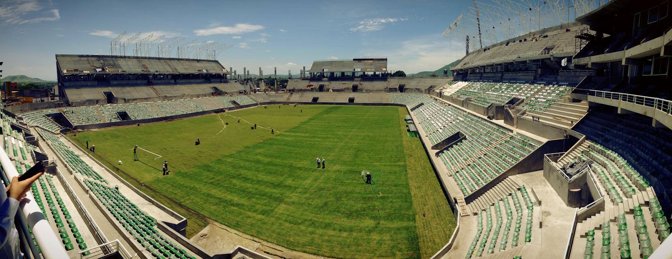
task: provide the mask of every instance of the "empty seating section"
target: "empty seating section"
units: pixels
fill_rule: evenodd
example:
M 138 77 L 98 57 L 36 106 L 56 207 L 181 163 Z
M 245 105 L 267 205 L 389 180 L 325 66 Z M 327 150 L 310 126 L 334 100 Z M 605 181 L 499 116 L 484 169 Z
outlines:
M 554 85 L 532 84 L 493 83 L 489 82 L 466 82 L 466 85 L 450 96 L 462 100 L 469 98 L 471 102 L 487 108 L 490 104 L 504 104 L 514 97 L 525 99 L 524 106 L 530 111 L 543 111 L 549 107 L 554 103 L 560 101 L 562 97 L 569 93 L 572 88 L 568 87 Z
M 392 100 L 406 104 L 411 108 L 421 103 L 425 104 L 413 111 L 431 144 L 434 145 L 459 132 L 467 136 L 466 138 L 450 147 L 439 155 L 448 170 L 449 174 L 454 175 L 456 182 L 464 195 L 468 195 L 477 190 L 518 162 L 542 144 L 525 136 L 513 133 L 503 128 L 454 107 L 434 100 L 427 96 L 410 95 L 406 96 L 398 95 Z
M 591 171 L 596 179 L 605 190 L 607 198 L 614 204 L 619 204 L 641 191 L 645 191 L 650 186 L 648 181 L 640 174 L 622 157 L 616 153 L 594 142 L 586 141 L 581 147 L 561 161 L 558 162 L 563 166 L 573 161 L 582 160 L 592 160 Z
M 617 217 L 618 219 L 618 223 L 617 227 L 618 231 L 618 235 L 620 254 L 621 258 L 631 258 L 630 243 L 628 235 L 628 227 L 627 220 L 625 216 L 625 214 L 621 214 Z
M 616 114 L 615 109 L 599 109 L 595 108 L 573 129 L 587 136 L 592 142 L 597 143 L 604 147 L 594 147 L 599 155 L 595 157 L 602 160 L 612 160 L 611 169 L 625 177 L 614 176 L 618 179 L 623 179 L 624 183 L 629 182 L 640 190 L 649 186 L 653 187 L 665 210 L 668 215 L 672 209 L 665 204 L 672 204 L 672 189 L 668 187 L 672 185 L 672 167 L 668 166 L 672 163 L 672 143 L 668 140 L 672 139 L 672 130 L 665 128 L 657 128 L 651 127 L 651 119 L 637 114 Z
M 47 175 L 38 179 L 39 191 L 36 185 L 32 185 L 33 192 L 36 202 L 46 216 L 48 214 L 40 196 L 40 192 L 46 201 L 50 212 L 53 225 L 55 225 L 57 229 L 64 246 L 67 251 L 74 249 L 75 245 L 72 241 L 74 239 L 77 246 L 80 250 L 87 250 L 87 245 L 58 191 L 54 183 L 53 176 Z
M 95 124 L 122 121 L 117 112 L 126 112 L 132 120 L 136 120 L 156 118 L 201 112 L 234 107 L 231 101 L 235 101 L 241 105 L 252 105 L 257 103 L 247 95 L 239 95 L 235 96 L 226 96 L 208 97 L 151 102 L 112 104 L 92 106 L 69 107 L 58 110 L 52 109 L 36 111 L 23 114 L 25 121 L 30 125 L 39 126 L 53 132 L 59 132 L 60 126 L 44 115 L 48 114 L 62 112 L 74 126 Z
M 101 183 L 87 179 L 84 179 L 85 184 L 124 228 L 133 236 L 135 240 L 150 252 L 154 257 L 161 258 L 195 258 L 189 254 L 182 248 L 166 238 L 157 230 L 156 224 L 156 220 L 139 209 L 137 205 L 133 204 L 116 189 L 107 186 Z
M 39 126 L 43 128 L 52 132 L 58 132 L 61 128 L 60 126 L 48 117 L 45 115 L 58 112 L 57 110 L 53 109 L 46 109 L 42 110 L 34 111 L 22 114 L 23 119 L 28 125 Z
M 66 145 L 60 140 L 57 135 L 48 132 L 43 130 L 37 130 L 43 138 L 48 142 L 50 146 L 53 150 L 66 164 L 73 172 L 79 174 L 84 177 L 93 179 L 101 182 L 106 183 L 107 181 L 90 167 L 76 154 Z
M 466 258 L 479 257 L 503 251 L 509 248 L 518 247 L 520 244 L 520 236 L 523 235 L 525 244 L 532 242 L 533 210 L 534 205 L 527 192 L 524 186 L 496 201 L 485 209 L 481 210 L 475 218 L 477 223 L 475 235 L 467 251 Z M 525 231 L 521 232 L 524 223 L 525 225 Z
M 474 67 L 518 61 L 530 59 L 537 59 L 541 56 L 572 56 L 575 52 L 575 40 L 576 32 L 586 27 L 584 25 L 572 24 L 548 28 L 538 31 L 533 32 L 471 52 L 461 60 L 458 64 L 453 67 L 453 71 Z
M 607 199 L 613 203 L 602 212 L 596 215 L 598 220 L 604 218 L 605 222 L 593 228 L 590 219 L 580 222 L 589 226 L 580 229 L 588 229 L 585 233 L 581 231 L 586 245 L 574 249 L 585 249 L 576 253 L 582 253 L 585 258 L 592 258 L 598 254 L 602 258 L 609 258 L 613 255 L 619 255 L 623 258 L 647 258 L 670 234 L 670 225 L 661 205 L 657 198 L 650 188 L 649 182 L 627 161 L 617 153 L 591 141 L 585 141 L 558 162 L 561 167 L 578 160 L 592 160 L 591 173 L 598 184 L 603 189 Z M 612 223 L 615 227 L 616 232 L 612 232 Z M 615 244 L 613 240 L 619 240 Z
M 231 97 L 232 101 L 234 101 L 243 106 L 248 105 L 253 105 L 258 103 L 246 95 L 237 95 Z
M 660 203 L 657 199 L 652 199 L 649 203 L 649 209 L 652 216 L 652 219 L 655 226 L 656 233 L 658 233 L 659 240 L 662 242 L 664 240 L 669 236 L 671 231 L 670 227 L 670 223 L 668 222 L 667 218 L 664 213 L 662 207 Z
M 593 254 L 593 250 L 595 243 L 594 239 L 595 237 L 595 231 L 593 230 L 588 230 L 590 231 L 586 232 L 586 240 L 587 238 L 584 256 L 586 258 L 592 258 Z
M 82 160 L 62 142 L 58 138 L 58 136 L 43 130 L 38 130 L 39 132 L 50 145 L 54 151 L 66 164 L 73 172 L 81 175 L 85 186 L 88 188 L 103 205 L 135 239 L 137 242 L 147 249 L 154 257 L 163 258 L 193 258 L 184 249 L 165 238 L 157 229 L 156 220 L 142 211 L 134 204 L 121 194 L 118 189 L 107 186 L 108 182 Z M 78 236 L 74 234 L 74 229 L 73 234 L 80 247 L 86 247 L 86 244 L 79 243 Z M 48 202 L 50 198 L 46 196 Z M 66 239 L 62 241 L 66 244 Z M 54 207 L 50 204 L 50 208 Z

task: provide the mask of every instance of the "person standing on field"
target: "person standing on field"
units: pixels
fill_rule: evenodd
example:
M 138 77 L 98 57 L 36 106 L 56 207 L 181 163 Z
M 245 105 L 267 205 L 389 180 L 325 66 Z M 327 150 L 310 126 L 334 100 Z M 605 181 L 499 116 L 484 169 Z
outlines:
M 137 149 L 138 147 L 136 144 L 133 149 L 134 161 L 138 161 Z

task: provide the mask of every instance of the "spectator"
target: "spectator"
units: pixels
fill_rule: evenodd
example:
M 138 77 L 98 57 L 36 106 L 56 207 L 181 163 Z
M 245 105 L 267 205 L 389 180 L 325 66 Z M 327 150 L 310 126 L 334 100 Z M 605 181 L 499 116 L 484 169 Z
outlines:
M 32 183 L 38 179 L 44 172 L 41 172 L 23 181 L 19 181 L 17 177 L 12 178 L 11 182 L 6 190 L 3 183 L 1 186 L 0 191 L 0 258 L 20 258 L 18 233 L 14 225 L 14 220 L 20 203 L 27 191 L 31 189 Z

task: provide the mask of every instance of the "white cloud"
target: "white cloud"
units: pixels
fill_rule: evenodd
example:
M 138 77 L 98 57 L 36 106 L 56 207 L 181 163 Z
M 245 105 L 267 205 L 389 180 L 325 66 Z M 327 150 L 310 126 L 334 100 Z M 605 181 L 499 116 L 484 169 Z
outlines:
M 57 21 L 61 19 L 59 10 L 54 8 L 45 8 L 44 3 L 39 0 L 4 0 L 0 2 L 0 20 L 5 23 L 14 24 L 28 24 L 44 22 Z
M 378 31 L 383 29 L 386 24 L 390 24 L 400 22 L 406 21 L 406 18 L 373 18 L 371 19 L 367 19 L 360 21 L 356 27 L 350 28 L 351 31 L 356 32 L 365 32 Z
M 242 42 L 238 44 L 238 47 L 242 49 L 246 49 L 250 47 L 249 46 L 248 43 L 244 42 Z
M 460 41 L 447 41 L 439 34 L 435 35 L 420 37 L 404 41 L 397 47 L 389 49 L 382 49 L 378 48 L 363 52 L 364 56 L 379 57 L 388 57 L 388 67 L 403 70 L 407 73 L 414 73 L 424 71 L 433 71 L 443 66 L 463 57 L 465 53 L 464 47 L 464 43 Z
M 290 66 L 295 66 L 298 64 L 291 62 L 289 62 L 285 65 Z
M 283 29 L 279 29 L 279 31 L 283 33 L 287 32 L 287 30 Z
M 235 35 L 237 36 L 233 36 L 232 39 L 241 39 L 242 37 L 243 36 Z
M 339 58 L 335 56 L 331 56 L 326 59 L 333 60 L 338 60 Z
M 244 23 L 239 23 L 232 26 L 220 26 L 212 27 L 204 29 L 200 29 L 194 30 L 194 34 L 198 36 L 223 35 L 235 35 L 248 33 L 258 31 L 264 29 L 265 27 L 261 25 L 248 24 Z
M 115 38 L 119 35 L 118 34 L 112 31 L 106 30 L 97 30 L 90 32 L 89 35 L 101 37 L 110 38 Z

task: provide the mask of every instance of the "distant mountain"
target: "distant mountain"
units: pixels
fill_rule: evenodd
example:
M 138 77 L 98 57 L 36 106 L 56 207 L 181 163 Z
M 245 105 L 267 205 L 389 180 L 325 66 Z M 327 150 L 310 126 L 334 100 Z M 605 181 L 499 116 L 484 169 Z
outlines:
M 54 83 L 56 82 L 44 80 L 37 78 L 33 78 L 23 75 L 11 75 L 4 77 L 0 78 L 0 82 L 16 82 L 21 84 L 32 83 Z
M 458 64 L 461 60 L 461 59 L 455 61 L 440 68 L 434 71 L 425 71 L 416 73 L 408 76 L 411 77 L 431 77 L 432 75 L 441 76 L 443 75 L 444 68 L 448 70 L 448 75 L 452 75 L 451 72 L 452 67 Z

